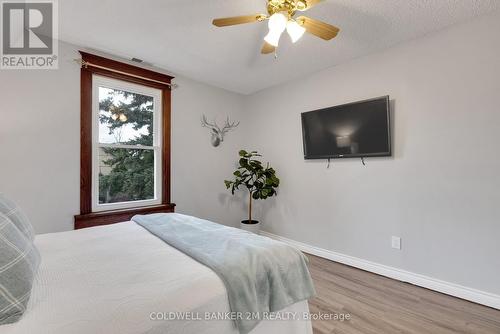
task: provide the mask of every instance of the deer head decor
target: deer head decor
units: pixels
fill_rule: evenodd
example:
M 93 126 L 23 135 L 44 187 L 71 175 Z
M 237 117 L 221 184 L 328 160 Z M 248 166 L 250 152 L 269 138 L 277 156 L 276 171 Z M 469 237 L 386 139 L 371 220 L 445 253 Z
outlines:
M 212 146 L 217 147 L 223 142 L 225 134 L 231 130 L 235 129 L 239 124 L 239 122 L 230 122 L 229 117 L 226 118 L 225 124 L 222 129 L 219 127 L 215 121 L 215 119 L 213 123 L 208 122 L 206 117 L 207 116 L 203 115 L 201 121 L 201 126 L 211 129 L 211 142 Z

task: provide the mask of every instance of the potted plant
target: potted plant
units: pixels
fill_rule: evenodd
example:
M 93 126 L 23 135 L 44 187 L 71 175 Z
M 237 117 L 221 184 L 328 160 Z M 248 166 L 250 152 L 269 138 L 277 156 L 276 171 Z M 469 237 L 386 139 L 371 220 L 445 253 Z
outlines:
M 276 175 L 275 170 L 269 166 L 269 163 L 264 167 L 261 161 L 255 158 L 262 156 L 256 151 L 248 152 L 242 149 L 239 153 L 239 167 L 233 174 L 235 178 L 233 181 L 225 180 L 226 189 L 231 189 L 232 195 L 241 186 L 246 188 L 249 192 L 248 215 L 248 220 L 243 220 L 240 225 L 241 228 L 251 232 L 258 233 L 260 229 L 260 222 L 252 219 L 252 200 L 266 199 L 277 194 L 276 189 L 279 185 L 280 181 Z

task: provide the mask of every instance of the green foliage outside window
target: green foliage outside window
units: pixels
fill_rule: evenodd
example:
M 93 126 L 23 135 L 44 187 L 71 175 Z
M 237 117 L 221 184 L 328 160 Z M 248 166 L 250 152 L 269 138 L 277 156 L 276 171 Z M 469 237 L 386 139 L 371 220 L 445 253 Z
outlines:
M 150 149 L 134 149 L 102 147 L 101 149 L 104 154 L 102 163 L 110 168 L 110 172 L 105 174 L 99 173 L 99 203 L 110 203 L 154 199 L 154 151 Z M 100 113 L 99 120 L 101 124 L 106 124 L 109 130 L 109 135 L 117 133 L 127 125 L 131 126 L 135 134 L 135 138 L 124 141 L 117 137 L 117 144 L 126 145 L 134 145 L 153 146 L 153 97 L 115 90 L 111 90 L 106 98 L 100 100 L 99 106 L 101 111 L 110 111 Z M 144 128 L 148 131 L 138 131 Z

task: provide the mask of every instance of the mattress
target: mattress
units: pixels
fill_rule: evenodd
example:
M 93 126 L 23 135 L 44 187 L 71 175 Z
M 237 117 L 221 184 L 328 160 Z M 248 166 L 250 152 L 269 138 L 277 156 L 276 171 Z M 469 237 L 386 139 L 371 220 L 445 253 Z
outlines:
M 132 334 L 145 333 L 177 333 L 238 334 L 237 330 L 230 318 L 228 299 L 224 284 L 213 271 L 160 240 L 132 221 L 118 224 L 67 232 L 38 235 L 34 241 L 42 256 L 41 266 L 35 280 L 27 311 L 18 323 L 0 326 L 0 334 L 69 334 L 110 333 Z M 312 334 L 311 321 L 302 319 L 308 308 L 307 301 L 293 305 L 259 324 L 251 333 L 256 334 L 272 333 L 277 334 Z

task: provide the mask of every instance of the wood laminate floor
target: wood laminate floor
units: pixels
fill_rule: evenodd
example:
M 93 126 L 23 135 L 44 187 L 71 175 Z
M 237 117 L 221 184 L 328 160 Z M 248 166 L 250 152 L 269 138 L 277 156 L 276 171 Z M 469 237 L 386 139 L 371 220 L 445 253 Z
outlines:
M 316 287 L 317 295 L 310 303 L 310 311 L 314 313 L 333 314 L 349 314 L 352 319 L 343 321 L 335 320 L 313 320 L 314 334 L 390 334 L 394 333 L 443 334 L 469 333 L 474 334 L 500 334 L 500 311 L 409 284 L 401 282 L 317 257 L 308 254 L 310 261 L 310 271 Z

